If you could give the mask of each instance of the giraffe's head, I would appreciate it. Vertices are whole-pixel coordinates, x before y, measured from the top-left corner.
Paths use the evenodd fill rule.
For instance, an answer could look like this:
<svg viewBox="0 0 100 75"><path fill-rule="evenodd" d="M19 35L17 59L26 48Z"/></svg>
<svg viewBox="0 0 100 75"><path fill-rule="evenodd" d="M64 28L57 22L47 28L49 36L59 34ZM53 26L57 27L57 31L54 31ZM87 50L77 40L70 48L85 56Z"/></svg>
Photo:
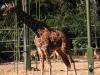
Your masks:
<svg viewBox="0 0 100 75"><path fill-rule="evenodd" d="M10 0L6 3L4 3L2 4L0 9L4 11L3 12L2 15L5 16L7 16L10 10L14 8L15 6L13 1L11 0Z"/></svg>

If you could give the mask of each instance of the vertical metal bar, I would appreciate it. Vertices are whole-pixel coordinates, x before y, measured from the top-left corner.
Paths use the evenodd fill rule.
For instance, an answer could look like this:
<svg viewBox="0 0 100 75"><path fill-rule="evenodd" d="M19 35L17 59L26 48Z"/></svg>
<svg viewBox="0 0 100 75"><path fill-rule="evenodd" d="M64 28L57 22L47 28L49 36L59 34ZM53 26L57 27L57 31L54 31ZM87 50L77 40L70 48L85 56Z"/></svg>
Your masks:
<svg viewBox="0 0 100 75"><path fill-rule="evenodd" d="M18 33L18 43L17 41L18 45L17 44L18 47L18 59L20 62L20 36L19 27L17 31Z"/></svg>
<svg viewBox="0 0 100 75"><path fill-rule="evenodd" d="M31 0L28 0L28 13L30 16L30 6Z"/></svg>
<svg viewBox="0 0 100 75"><path fill-rule="evenodd" d="M15 65L16 59L16 31L17 25L15 23L15 27L14 30L15 28L14 33L14 71L16 71L15 67L17 66L15 66L16 64ZM16 22L16 14L15 17L14 22Z"/></svg>
<svg viewBox="0 0 100 75"><path fill-rule="evenodd" d="M23 37L24 43L24 62L25 70L27 70L27 54L26 45L27 47L26 42L26 28L25 24L22 25L24 25L23 29L24 27L24 33Z"/></svg>
<svg viewBox="0 0 100 75"><path fill-rule="evenodd" d="M15 43L14 44L15 47L14 50L15 48L14 53L14 61L17 63L15 64L14 62L14 67L17 69L13 69L16 71L17 75L18 75L18 50L17 46L18 44L17 31L17 15L15 13L15 20L14 18L15 26L15 34L14 35L15 39ZM17 5L17 0L15 0L15 5Z"/></svg>
<svg viewBox="0 0 100 75"><path fill-rule="evenodd" d="M24 55L23 53L24 57L24 65L26 71L27 69L27 65L26 67L27 63L26 65L27 61L27 54L26 45L27 47L26 42L26 26L27 25L23 24L23 27L24 31L23 29L24 33L23 35L24 45L23 50L24 48ZM22 0L22 3L23 11L27 12L26 11L26 0Z"/></svg>
<svg viewBox="0 0 100 75"><path fill-rule="evenodd" d="M28 29L26 25L24 24L23 23L24 27L23 26L24 30L24 34L23 36L24 42L24 63L26 72L28 70L30 70L30 63L31 65L30 60L29 54L29 50L28 46L29 48L28 42L29 44L28 39L29 41L28 36ZM22 0L23 11L27 12L27 6L26 8L27 4L27 0ZM22 15L22 17L23 17L23 16Z"/></svg>
<svg viewBox="0 0 100 75"><path fill-rule="evenodd" d="M31 70L31 64L30 51L30 41L29 37L30 33L28 26L27 28L27 69L30 70ZM29 9L27 10L29 15L30 15L30 4L31 0L27 0L27 3L28 7L27 8Z"/></svg>
<svg viewBox="0 0 100 75"><path fill-rule="evenodd" d="M39 21L40 19L40 12L41 14L40 9L40 5L41 1L39 0Z"/></svg>
<svg viewBox="0 0 100 75"><path fill-rule="evenodd" d="M97 32L96 34L97 30L97 25L96 24L98 23L96 23L94 28L95 30L95 44L96 48L98 48L97 39Z"/></svg>
<svg viewBox="0 0 100 75"><path fill-rule="evenodd" d="M97 36L96 31L97 33L97 29L98 21L97 23L98 20L97 15L97 11L96 0L93 0L93 4L94 8L93 6L94 14L94 16L93 14L95 21L95 26L94 24L95 34L95 43L97 49L98 47L97 40Z"/></svg>
<svg viewBox="0 0 100 75"><path fill-rule="evenodd" d="M35 0L36 2L36 20L38 18L37 13L37 0Z"/></svg>
<svg viewBox="0 0 100 75"><path fill-rule="evenodd" d="M89 0L86 0L86 7L87 13L86 11L87 15L87 31L88 43L88 47L91 47L91 42L90 29L90 7L89 2L90 4Z"/></svg>
<svg viewBox="0 0 100 75"><path fill-rule="evenodd" d="M90 19L90 0L86 0L86 6L87 20L87 30L88 44L87 52L88 64L88 75L94 75L94 65L93 54L93 50L91 46L91 37L90 24L91 26Z"/></svg>

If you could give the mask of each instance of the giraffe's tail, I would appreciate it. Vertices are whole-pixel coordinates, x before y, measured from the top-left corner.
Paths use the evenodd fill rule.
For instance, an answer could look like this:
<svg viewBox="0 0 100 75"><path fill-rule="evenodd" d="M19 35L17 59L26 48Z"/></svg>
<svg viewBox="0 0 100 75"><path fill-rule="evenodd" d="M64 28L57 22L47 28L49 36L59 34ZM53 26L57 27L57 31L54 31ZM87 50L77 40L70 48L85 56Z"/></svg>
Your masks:
<svg viewBox="0 0 100 75"><path fill-rule="evenodd" d="M61 58L64 63L67 67L69 70L71 68L71 64L70 59L66 54L66 53L61 52L63 51L57 51Z"/></svg>

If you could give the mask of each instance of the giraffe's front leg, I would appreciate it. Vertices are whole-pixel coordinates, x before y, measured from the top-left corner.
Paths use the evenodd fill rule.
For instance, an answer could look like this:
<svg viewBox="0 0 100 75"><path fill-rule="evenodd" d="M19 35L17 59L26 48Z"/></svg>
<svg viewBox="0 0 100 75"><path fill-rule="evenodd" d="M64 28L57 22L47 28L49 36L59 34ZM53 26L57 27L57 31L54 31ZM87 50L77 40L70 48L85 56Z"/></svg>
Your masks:
<svg viewBox="0 0 100 75"><path fill-rule="evenodd" d="M51 69L52 67L51 62L49 57L48 61L49 67L49 75L51 75Z"/></svg>
<svg viewBox="0 0 100 75"><path fill-rule="evenodd" d="M49 75L51 75L51 69L52 67L50 57L48 53L47 52L46 50L45 53L46 59L49 65Z"/></svg>
<svg viewBox="0 0 100 75"><path fill-rule="evenodd" d="M44 73L44 59L42 58L40 59L41 63L41 75L45 74Z"/></svg>
<svg viewBox="0 0 100 75"><path fill-rule="evenodd" d="M41 75L45 74L44 73L44 54L41 49L41 51L40 51L39 49L39 53L40 63L41 68L40 66L41 70L39 71L41 71Z"/></svg>

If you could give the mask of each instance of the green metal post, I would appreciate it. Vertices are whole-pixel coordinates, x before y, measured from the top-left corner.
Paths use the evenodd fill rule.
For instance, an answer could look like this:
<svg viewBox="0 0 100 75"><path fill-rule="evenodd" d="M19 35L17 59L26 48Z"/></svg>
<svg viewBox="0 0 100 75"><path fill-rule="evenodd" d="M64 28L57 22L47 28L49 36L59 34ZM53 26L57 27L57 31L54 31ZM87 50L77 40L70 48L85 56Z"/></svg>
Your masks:
<svg viewBox="0 0 100 75"><path fill-rule="evenodd" d="M14 36L15 42L14 43L15 47L14 50L15 48L14 53L14 63L15 61L14 66L14 72L15 70L17 75L18 75L18 71L19 73L18 68L18 40L17 33L16 33L18 28L17 25L17 15L15 13L14 23L15 21L15 32ZM16 6L17 4L17 0L14 0L15 4Z"/></svg>
<svg viewBox="0 0 100 75"><path fill-rule="evenodd" d="M29 50L29 43L28 45L29 41L29 39L28 35L29 37L28 33L29 35L28 31L29 33L27 26L24 24L23 23L24 27L24 37L23 35L24 39L23 37L24 41L24 61L25 69L26 71L31 69L31 67L30 57L29 52L30 54ZM23 11L27 12L27 6L26 8L27 4L27 0L22 0Z"/></svg>
<svg viewBox="0 0 100 75"><path fill-rule="evenodd" d="M91 26L90 19L90 0L86 0L86 6L87 20L87 30L88 44L87 52L88 66L88 75L94 75L94 65L93 54L93 50L91 46L91 37L90 24Z"/></svg>
<svg viewBox="0 0 100 75"><path fill-rule="evenodd" d="M30 51L30 42L29 38L30 34L29 28L27 26L27 51L28 49L27 56L27 69L30 70L31 70L31 64ZM27 0L28 10L27 9L29 16L30 14L30 4L31 0Z"/></svg>

